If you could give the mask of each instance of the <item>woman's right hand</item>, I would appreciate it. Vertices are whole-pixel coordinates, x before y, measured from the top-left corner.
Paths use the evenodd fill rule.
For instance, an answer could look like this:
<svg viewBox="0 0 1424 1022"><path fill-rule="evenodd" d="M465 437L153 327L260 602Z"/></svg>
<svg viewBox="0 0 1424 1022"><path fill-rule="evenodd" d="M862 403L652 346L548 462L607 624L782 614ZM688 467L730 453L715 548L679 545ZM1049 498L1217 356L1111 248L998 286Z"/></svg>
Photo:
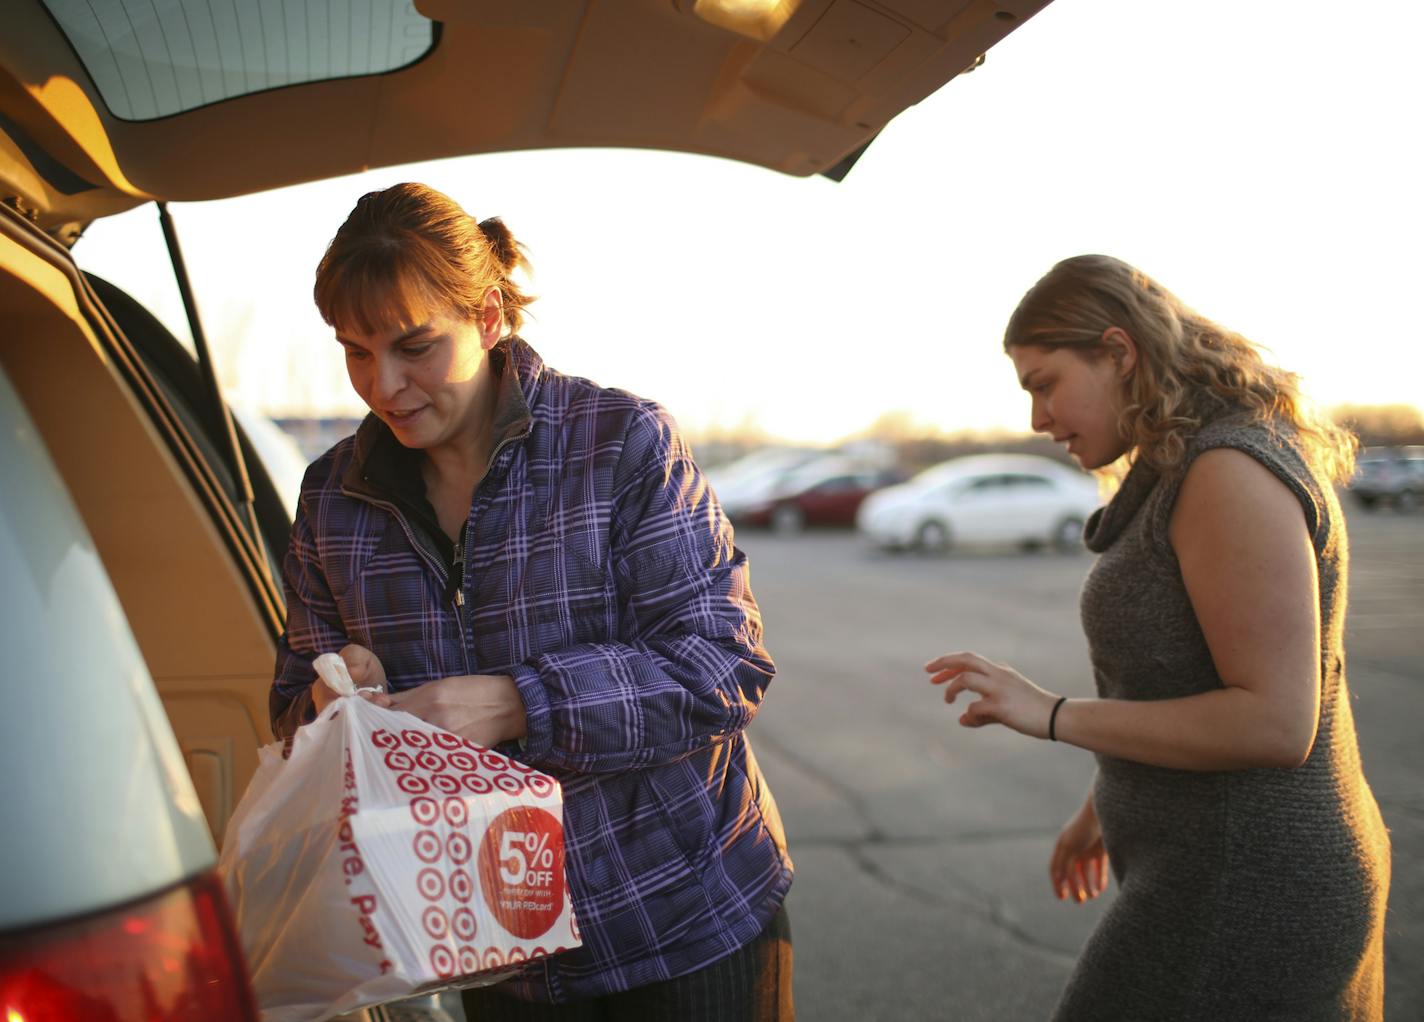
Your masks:
<svg viewBox="0 0 1424 1022"><path fill-rule="evenodd" d="M345 663L352 680L357 688L378 688L384 697L388 685L384 668L378 657L367 648L353 643L342 648L338 654ZM319 676L312 684L311 693L314 709L318 715L340 695L328 687ZM362 697L370 698L365 692ZM387 700L381 705L389 705Z"/></svg>
<svg viewBox="0 0 1424 1022"><path fill-rule="evenodd" d="M1050 876L1054 891L1059 900L1074 900L1079 903L1098 897L1106 888L1108 881L1108 857L1103 843L1100 825L1090 795L1060 832L1053 851L1050 864Z"/></svg>

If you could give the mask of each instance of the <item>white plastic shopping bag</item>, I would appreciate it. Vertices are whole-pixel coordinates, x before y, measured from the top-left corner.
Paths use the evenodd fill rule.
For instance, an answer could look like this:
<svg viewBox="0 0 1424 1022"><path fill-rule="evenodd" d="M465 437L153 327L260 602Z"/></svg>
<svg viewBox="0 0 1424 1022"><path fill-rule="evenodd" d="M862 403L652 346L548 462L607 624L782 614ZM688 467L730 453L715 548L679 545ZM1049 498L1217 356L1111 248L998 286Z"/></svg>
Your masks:
<svg viewBox="0 0 1424 1022"><path fill-rule="evenodd" d="M226 831L220 862L264 1022L314 1022L355 1009L446 986L468 986L497 981L510 966L577 946L580 941L565 887L561 789L555 779L400 711L381 708L358 697L341 659L328 653L316 662L326 684L343 694L291 740L262 748L259 766Z"/></svg>

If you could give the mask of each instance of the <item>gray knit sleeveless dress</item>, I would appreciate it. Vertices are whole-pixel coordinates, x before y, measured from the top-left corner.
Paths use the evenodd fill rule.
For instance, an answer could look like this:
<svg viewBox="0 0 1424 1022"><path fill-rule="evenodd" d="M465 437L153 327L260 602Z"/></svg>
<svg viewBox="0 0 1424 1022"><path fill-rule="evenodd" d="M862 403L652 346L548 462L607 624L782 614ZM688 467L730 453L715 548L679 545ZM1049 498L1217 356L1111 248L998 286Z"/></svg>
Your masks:
<svg viewBox="0 0 1424 1022"><path fill-rule="evenodd" d="M1230 447L1245 452L1272 471L1298 499L1314 542L1320 586L1322 692L1318 735L1307 762L1299 768L1200 772L1166 769L1099 755L1094 799L1119 894L1086 945L1054 1016L1060 1020L1250 1020L1377 1020L1383 1018L1383 931L1390 870L1389 838L1362 771L1345 675L1343 643L1348 556L1344 519L1332 487L1310 469L1291 433L1235 415L1206 425L1189 445L1188 462L1209 448ZM1088 522L1087 543L1100 556L1084 584L1081 607L1098 693L1104 698L1150 700L1185 696L1222 687L1168 540L1168 523L1181 483L1137 464L1116 496Z"/></svg>

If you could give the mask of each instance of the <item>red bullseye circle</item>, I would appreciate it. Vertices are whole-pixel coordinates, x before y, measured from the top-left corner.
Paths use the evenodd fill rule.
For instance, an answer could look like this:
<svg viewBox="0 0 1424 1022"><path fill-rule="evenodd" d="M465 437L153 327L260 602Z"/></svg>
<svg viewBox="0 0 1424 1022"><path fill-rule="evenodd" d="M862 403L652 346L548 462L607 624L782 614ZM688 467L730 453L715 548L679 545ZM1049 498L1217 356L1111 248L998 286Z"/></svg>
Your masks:
<svg viewBox="0 0 1424 1022"><path fill-rule="evenodd" d="M508 794L515 795L521 794L525 788L525 782L516 776L508 773L501 773L494 778L495 787Z"/></svg>
<svg viewBox="0 0 1424 1022"><path fill-rule="evenodd" d="M499 754L487 749L481 749L478 754L479 762L487 769L494 772L503 772L509 768L509 760Z"/></svg>
<svg viewBox="0 0 1424 1022"><path fill-rule="evenodd" d="M427 827L435 823L440 817L440 808L434 799L426 796L418 796L411 799L410 808L412 816L416 823L423 827Z"/></svg>
<svg viewBox="0 0 1424 1022"><path fill-rule="evenodd" d="M475 914L468 907L461 907L455 911L451 923L455 935L462 941L472 941L476 935L477 925Z"/></svg>
<svg viewBox="0 0 1424 1022"><path fill-rule="evenodd" d="M458 901L469 902L473 899L474 890L473 881L469 873L463 870L457 870L451 873L449 883L451 893Z"/></svg>
<svg viewBox="0 0 1424 1022"><path fill-rule="evenodd" d="M489 825L480 843L478 858L479 879L485 903L501 926L517 938L530 940L546 934L562 914L565 903L564 852L562 830L559 820L544 809L521 806L502 811Z"/></svg>
<svg viewBox="0 0 1424 1022"><path fill-rule="evenodd" d="M498 948L494 947L490 947L485 952L483 960L483 968L487 970L498 968L504 964L504 957Z"/></svg>
<svg viewBox="0 0 1424 1022"><path fill-rule="evenodd" d="M444 801L444 817L453 827L464 827L468 820L468 808L464 800L458 797L447 797Z"/></svg>
<svg viewBox="0 0 1424 1022"><path fill-rule="evenodd" d="M519 946L515 946L508 951L507 961L511 964L517 964L526 960L526 956L523 949Z"/></svg>
<svg viewBox="0 0 1424 1022"><path fill-rule="evenodd" d="M493 790L493 784L488 778L481 774L475 773L465 773L460 779L464 787L470 792L478 795L487 794Z"/></svg>
<svg viewBox="0 0 1424 1022"><path fill-rule="evenodd" d="M452 750L461 748L462 744L462 739L458 736L446 731L441 731L433 734L433 740L436 745L447 750Z"/></svg>
<svg viewBox="0 0 1424 1022"><path fill-rule="evenodd" d="M438 836L430 830L420 830L413 839L413 848L417 857L424 862L433 864L439 860L443 852L442 845Z"/></svg>
<svg viewBox="0 0 1424 1022"><path fill-rule="evenodd" d="M473 854L473 846L468 836L462 832L455 832L448 838L446 846L450 861L457 865L462 865L470 861Z"/></svg>
<svg viewBox="0 0 1424 1022"><path fill-rule="evenodd" d="M429 901L439 901L445 896L445 877L438 870L428 867L421 870L417 877L417 888L422 896Z"/></svg>
<svg viewBox="0 0 1424 1022"><path fill-rule="evenodd" d="M434 774L431 778L431 782L437 790L447 795L452 795L460 790L460 780L453 775L449 774Z"/></svg>
<svg viewBox="0 0 1424 1022"><path fill-rule="evenodd" d="M526 777L525 781L530 791L535 797L542 798L549 796L553 791L555 786L553 780L544 775L532 773Z"/></svg>
<svg viewBox="0 0 1424 1022"><path fill-rule="evenodd" d="M428 749L417 754L415 762L423 769L435 773L443 772L446 768L446 762L444 758L434 751Z"/></svg>
<svg viewBox="0 0 1424 1022"><path fill-rule="evenodd" d="M478 951L467 945L462 945L458 950L459 969L463 975L480 971L479 956Z"/></svg>
<svg viewBox="0 0 1424 1022"><path fill-rule="evenodd" d="M425 779L414 774L406 773L397 775L397 785L403 793L414 795L426 794L430 789L430 782Z"/></svg>
<svg viewBox="0 0 1424 1022"><path fill-rule="evenodd" d="M395 772L408 772L414 768L414 761L408 753L400 750L393 750L386 753L384 760L386 767Z"/></svg>
<svg viewBox="0 0 1424 1022"><path fill-rule="evenodd" d="M408 746L419 749L427 749L430 745L430 736L424 732L412 729L404 729L401 734L402 741Z"/></svg>
<svg viewBox="0 0 1424 1022"><path fill-rule="evenodd" d="M478 764L475 756L466 751L461 750L450 753L447 758L448 762L453 769L463 772L474 771L478 769Z"/></svg>
<svg viewBox="0 0 1424 1022"><path fill-rule="evenodd" d="M384 729L377 729L371 733L371 741L374 746L384 749L396 749L399 745L399 737Z"/></svg>
<svg viewBox="0 0 1424 1022"><path fill-rule="evenodd" d="M427 906L422 915L422 920L426 933L435 940L443 940L449 932L450 924L443 911L438 906Z"/></svg>
<svg viewBox="0 0 1424 1022"><path fill-rule="evenodd" d="M433 946L430 953L430 959L432 967L439 978L448 978L454 975L456 962L454 954L449 948L442 944Z"/></svg>

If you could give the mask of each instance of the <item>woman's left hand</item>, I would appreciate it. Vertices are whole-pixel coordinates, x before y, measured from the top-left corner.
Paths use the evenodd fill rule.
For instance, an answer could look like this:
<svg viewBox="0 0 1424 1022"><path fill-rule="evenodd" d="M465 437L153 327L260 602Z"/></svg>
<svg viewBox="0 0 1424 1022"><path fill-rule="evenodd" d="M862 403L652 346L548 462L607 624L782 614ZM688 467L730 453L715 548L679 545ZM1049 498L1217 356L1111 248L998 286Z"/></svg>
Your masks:
<svg viewBox="0 0 1424 1022"><path fill-rule="evenodd" d="M945 701L952 704L958 695L967 690L981 697L969 704L959 718L960 725L978 728L986 724L998 723L1031 737L1046 738L1051 713L1057 697L1039 687L1006 665L996 664L973 652L958 652L941 656L924 665L934 684L950 683L945 692Z"/></svg>
<svg viewBox="0 0 1424 1022"><path fill-rule="evenodd" d="M485 747L493 747L503 742L525 737L527 725L524 705L512 677L507 675L474 675L450 677L429 682L416 688L373 699L382 705L412 713L419 718Z"/></svg>

